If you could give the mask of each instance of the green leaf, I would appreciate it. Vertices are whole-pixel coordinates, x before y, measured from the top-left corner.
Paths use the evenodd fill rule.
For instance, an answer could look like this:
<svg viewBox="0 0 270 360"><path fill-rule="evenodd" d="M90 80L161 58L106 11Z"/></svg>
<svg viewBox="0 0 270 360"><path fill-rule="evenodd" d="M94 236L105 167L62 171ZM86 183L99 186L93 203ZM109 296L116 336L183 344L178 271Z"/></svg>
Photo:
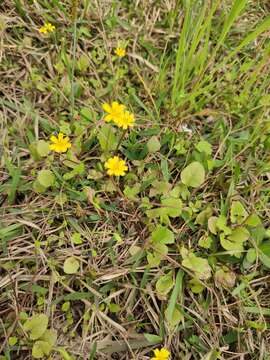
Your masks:
<svg viewBox="0 0 270 360"><path fill-rule="evenodd" d="M245 225L247 225L251 227L256 227L260 225L261 225L261 220L258 215L254 214L250 214L252 215L249 215L245 222Z"/></svg>
<svg viewBox="0 0 270 360"><path fill-rule="evenodd" d="M73 170L63 175L63 179L65 180L69 180L73 178L78 175L82 175L85 171L85 166L83 162L80 162L78 165L74 166Z"/></svg>
<svg viewBox="0 0 270 360"><path fill-rule="evenodd" d="M242 227L238 227L234 229L233 229L231 233L228 237L229 240L235 242L242 242L242 243L246 241L249 237L250 236L249 232L246 228Z"/></svg>
<svg viewBox="0 0 270 360"><path fill-rule="evenodd" d="M173 232L166 227L161 225L158 225L151 235L151 240L154 242L162 244L172 244L176 241L175 240Z"/></svg>
<svg viewBox="0 0 270 360"><path fill-rule="evenodd" d="M83 243L83 240L81 238L81 234L79 233L74 233L73 235L72 233L71 239L74 244L78 245Z"/></svg>
<svg viewBox="0 0 270 360"><path fill-rule="evenodd" d="M196 149L201 153L203 152L208 155L211 155L212 153L212 145L208 142L204 140L200 141L196 146Z"/></svg>
<svg viewBox="0 0 270 360"><path fill-rule="evenodd" d="M147 148L149 153L154 153L160 150L161 146L160 142L157 136L153 136L148 140L147 144Z"/></svg>
<svg viewBox="0 0 270 360"><path fill-rule="evenodd" d="M49 330L46 330L40 339L41 340L42 340L48 343L53 347L55 344L57 340L57 333L56 331L52 329L47 329Z"/></svg>
<svg viewBox="0 0 270 360"><path fill-rule="evenodd" d="M163 298L169 293L172 288L174 284L173 278L172 275L172 271L169 272L169 273L163 276L157 281L156 286L156 290L159 296Z"/></svg>
<svg viewBox="0 0 270 360"><path fill-rule="evenodd" d="M213 242L213 240L210 236L204 235L199 239L199 243L198 241L199 246L206 249L210 249L211 246Z"/></svg>
<svg viewBox="0 0 270 360"><path fill-rule="evenodd" d="M121 310L121 306L118 304L114 303L110 303L109 305L109 309L111 313L117 313Z"/></svg>
<svg viewBox="0 0 270 360"><path fill-rule="evenodd" d="M211 233L216 235L217 233L217 229L216 224L218 217L215 216L211 216L208 220L208 228Z"/></svg>
<svg viewBox="0 0 270 360"><path fill-rule="evenodd" d="M187 256L187 257L183 259L182 264L185 267L193 271L195 276L199 279L202 280L206 280L210 278L211 276L211 268L208 263L207 259L202 258L195 255L194 253L190 252Z"/></svg>
<svg viewBox="0 0 270 360"><path fill-rule="evenodd" d="M165 181L169 182L170 178L170 174L169 170L168 163L167 159L162 159L161 162L161 169L163 177L164 177Z"/></svg>
<svg viewBox="0 0 270 360"><path fill-rule="evenodd" d="M196 188L203 184L203 183L205 179L205 171L203 166L198 162L194 162L190 164L181 172L181 180L185 185Z"/></svg>
<svg viewBox="0 0 270 360"><path fill-rule="evenodd" d="M209 205L208 207L199 213L196 218L195 223L196 224L204 225L212 214L213 211L211 207Z"/></svg>
<svg viewBox="0 0 270 360"><path fill-rule="evenodd" d="M72 257L69 257L65 260L64 265L64 272L67 274L75 274L79 270L80 264L78 260L76 258Z"/></svg>
<svg viewBox="0 0 270 360"><path fill-rule="evenodd" d="M163 206L162 210L164 215L167 215L173 218L180 216L180 215L182 211L182 201L179 199L172 197L167 197L169 198L164 198L160 201Z"/></svg>
<svg viewBox="0 0 270 360"><path fill-rule="evenodd" d="M49 355L52 349L52 345L45 341L39 340L35 342L32 349L32 354L33 358L37 359L42 358L46 355L46 356Z"/></svg>
<svg viewBox="0 0 270 360"><path fill-rule="evenodd" d="M177 307L176 306L173 310L172 314L169 317L169 313L168 308L165 310L165 317L168 323L170 329L174 329L183 319L184 317L183 315Z"/></svg>
<svg viewBox="0 0 270 360"><path fill-rule="evenodd" d="M148 210L146 212L147 217L151 218L155 218L159 217L160 218L162 223L170 224L169 223L169 216L174 218L179 216L181 214L182 210L182 201L173 197L168 197L170 198L163 198L161 201L162 207Z"/></svg>
<svg viewBox="0 0 270 360"><path fill-rule="evenodd" d="M171 184L165 181L160 181L156 180L154 181L153 181L149 194L150 197L154 197L160 194L162 195L166 195L170 191L171 185Z"/></svg>
<svg viewBox="0 0 270 360"><path fill-rule="evenodd" d="M83 54L84 55L81 55L76 64L78 70L82 72L85 72L88 68L90 64L90 63L89 59L87 55Z"/></svg>
<svg viewBox="0 0 270 360"><path fill-rule="evenodd" d="M33 184L33 190L38 193L42 193L46 191L47 187L44 186L40 184L38 180L35 180Z"/></svg>
<svg viewBox="0 0 270 360"><path fill-rule="evenodd" d="M232 234L227 237L229 238L225 238L225 234L221 234L220 237L220 242L222 247L226 250L232 255L239 258L244 249L243 243L249 238L250 234L249 234L248 230L243 227L238 227L240 228L233 229L231 233Z"/></svg>
<svg viewBox="0 0 270 360"><path fill-rule="evenodd" d="M39 140L37 143L36 147L37 149L38 154L42 157L44 157L48 156L48 155L50 151L50 147L48 142L47 144L47 142L43 140Z"/></svg>
<svg viewBox="0 0 270 360"><path fill-rule="evenodd" d="M62 356L63 360L74 360L74 358L70 355L68 353L64 348L60 347L58 347L57 350L61 356Z"/></svg>
<svg viewBox="0 0 270 360"><path fill-rule="evenodd" d="M27 332L31 331L30 332L30 339L35 340L39 339L45 332L47 328L48 324L48 317L44 314L39 314L33 316L27 320L26 321L23 326L24 330Z"/></svg>
<svg viewBox="0 0 270 360"><path fill-rule="evenodd" d="M230 215L231 222L234 223L241 224L247 218L248 214L240 201L234 201L231 206Z"/></svg>
<svg viewBox="0 0 270 360"><path fill-rule="evenodd" d="M152 345L156 344L161 343L163 339L161 338L163 337L153 334L143 333L145 334L143 334L146 339L149 343L150 344L154 344Z"/></svg>
<svg viewBox="0 0 270 360"><path fill-rule="evenodd" d="M204 288L205 290L205 286L203 286L203 284L196 278L191 279L188 283L188 285L193 293L195 294L199 294L199 293L203 292Z"/></svg>
<svg viewBox="0 0 270 360"><path fill-rule="evenodd" d="M42 170L38 172L38 176L37 179L40 185L41 185L46 188L47 188L53 185L55 181L55 177L52 171L50 170Z"/></svg>
<svg viewBox="0 0 270 360"><path fill-rule="evenodd" d="M268 240L259 245L259 257L261 261L266 267L270 269L270 240Z"/></svg>
<svg viewBox="0 0 270 360"><path fill-rule="evenodd" d="M157 253L147 253L147 259L148 263L151 268L154 267L160 266L159 265L162 259L162 256Z"/></svg>
<svg viewBox="0 0 270 360"><path fill-rule="evenodd" d="M55 196L55 202L61 206L63 206L68 200L68 198L66 194L64 193L59 193L59 194Z"/></svg>
<svg viewBox="0 0 270 360"><path fill-rule="evenodd" d="M11 347L12 346L16 345L17 341L18 343L18 338L13 336L11 336L10 338L9 336L8 343Z"/></svg>
<svg viewBox="0 0 270 360"><path fill-rule="evenodd" d="M137 200L136 194L137 195L138 195L140 191L141 186L138 182L138 184L136 184L131 187L130 187L126 185L124 189L124 194L128 199L133 200Z"/></svg>
<svg viewBox="0 0 270 360"><path fill-rule="evenodd" d="M159 243L154 243L152 246L154 251L160 256L165 257L168 253L168 248L165 244Z"/></svg>
<svg viewBox="0 0 270 360"><path fill-rule="evenodd" d="M117 139L115 135L113 126L109 124L104 124L100 129L98 134L97 137L101 148L103 152L107 152L115 150L117 145Z"/></svg>
<svg viewBox="0 0 270 360"><path fill-rule="evenodd" d="M224 232L225 235L227 235L231 234L232 230L225 224L227 224L227 220L225 216L222 215L220 216L216 219L215 225L218 230Z"/></svg>
<svg viewBox="0 0 270 360"><path fill-rule="evenodd" d="M247 262L251 264L253 264L255 261L257 257L257 254L256 249L252 248L251 248L247 251L246 258Z"/></svg>

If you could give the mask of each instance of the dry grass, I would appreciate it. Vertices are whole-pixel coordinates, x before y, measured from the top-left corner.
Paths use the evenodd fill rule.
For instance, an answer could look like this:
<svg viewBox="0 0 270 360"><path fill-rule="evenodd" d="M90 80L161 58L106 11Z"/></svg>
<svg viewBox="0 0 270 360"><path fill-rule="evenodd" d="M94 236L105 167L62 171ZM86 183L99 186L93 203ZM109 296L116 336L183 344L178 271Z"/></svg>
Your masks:
<svg viewBox="0 0 270 360"><path fill-rule="evenodd" d="M219 92L197 108L185 104L181 110L172 111L169 102L171 94L169 88L173 78L174 58L179 36L179 24L183 24L184 12L181 1L82 1L78 13L76 60L85 55L88 62L86 71L75 70L75 113L73 118L69 76L72 71L72 46L74 34L68 2L57 3L40 0L33 2L4 0L0 5L0 156L0 241L0 352L4 359L31 359L31 343L22 327L20 313L43 313L49 316L49 324L58 331L57 348L62 347L75 359L92 359L89 355L93 352L93 359L145 360L151 357L151 349L160 346L168 347L174 360L211 359L268 360L270 351L269 317L270 313L270 272L258 259L247 268L242 261L222 260L221 250L209 251L198 248L198 241L206 229L195 224L196 212L189 221L182 218L173 219L168 227L175 232L176 242L160 266L150 268L145 257L149 244L150 228L159 220L149 221L141 205L142 197L148 197L153 205L159 204L159 196L149 196L155 179L164 180L165 170L160 168L161 160L166 160L171 174L170 184L179 183L181 169L185 166L199 140L206 138L213 146L213 158L221 162L221 166L209 174L202 188L193 192L185 207L194 206L197 200L202 202L200 211L211 203L215 215L228 211L232 198L241 199L250 213L257 212L267 230L269 222L269 148L264 148L262 137L270 133L268 124L269 106L256 110L256 97L261 98L269 89L269 60L263 63L250 90L261 89L248 104L237 104L235 93L251 79L257 64L242 73L237 71L246 58L261 59L269 33L265 32L215 76L222 78ZM137 129L124 139L123 155L135 154L130 163L135 170L126 183L132 187L139 182L144 186L138 201L130 200L124 193L124 181L112 183L101 173L99 148L95 137L102 124L101 103L118 98L129 106L136 113ZM36 140L46 139L60 127L67 128L71 122L73 127L71 137L81 142L76 149L76 157L87 165L85 174L63 182L63 164L56 159L33 160L29 146ZM182 244L206 255L213 268L225 263L236 277L236 284L231 288L222 287L214 278L202 282L206 289L197 295L187 285L193 274L182 266L179 251ZM178 269L185 271L184 286L176 301L184 315L175 329L170 329L164 315L169 299L160 299L154 286L160 277L172 270L175 278ZM220 58L265 16L270 14L267 1L250 1L245 11L233 28L228 41L220 53ZM58 187L39 194L32 189L38 170L51 165L59 179ZM191 128L192 133L182 135L188 149L184 155L175 155L166 137L179 136L183 124ZM153 129L164 144L162 151L139 158ZM80 261L80 269L74 276L63 273L64 260L72 256ZM46 19L58 27L51 38L41 36L37 30ZM114 60L112 54L119 41L127 44L127 56L123 63ZM157 334L163 338L162 343L151 346L143 333ZM58 204L55 196L60 193L66 194L69 200L63 205ZM97 181L86 177L93 168L102 175ZM144 251L144 256L137 258L131 255L136 245ZM219 9L221 18L227 11L232 1L226 1ZM83 240L78 246L72 242L73 233L80 233ZM14 336L20 340L13 349L7 340ZM220 24L217 16L214 36L220 33ZM51 354L51 359L62 359L58 351ZM85 120L81 111L87 107L89 118ZM62 307L68 301L71 305L67 311ZM218 358L211 351L216 349L220 354Z"/></svg>

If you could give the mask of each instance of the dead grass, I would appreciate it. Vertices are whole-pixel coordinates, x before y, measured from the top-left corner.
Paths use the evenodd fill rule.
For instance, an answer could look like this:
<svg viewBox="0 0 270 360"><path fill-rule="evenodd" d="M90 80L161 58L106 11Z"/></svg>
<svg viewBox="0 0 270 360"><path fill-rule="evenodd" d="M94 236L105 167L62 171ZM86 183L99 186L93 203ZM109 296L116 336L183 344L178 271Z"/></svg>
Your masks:
<svg viewBox="0 0 270 360"><path fill-rule="evenodd" d="M82 149L79 160L87 162L86 176L76 176L76 182L63 183L52 191L38 194L31 188L39 169L49 164L47 159L33 161L29 145L36 140L49 138L50 134L71 121L69 72L72 58L72 24L69 16L50 2L40 0L35 2L17 1L23 8L16 8L15 1L5 0L0 5L0 129L1 133L0 212L0 255L0 353L7 359L31 359L31 349L19 317L21 311L28 314L45 313L50 317L50 325L58 331L57 346L63 348L76 359L92 359L89 355L96 345L95 359L132 359L145 360L150 358L152 347L163 346L171 350L172 360L217 359L210 351L217 349L220 353L220 359L268 360L270 351L269 315L270 299L270 278L266 269L258 260L249 268L244 268L242 263L232 261L228 265L238 280L231 290L220 286L213 279L204 283L205 291L195 295L187 284L191 272L181 266L179 248L184 244L197 249L198 240L205 229L193 229L189 221L174 219L169 226L176 234L176 246L170 250L162 267L149 268L145 258L131 257L135 245L146 251L149 245L149 221L138 203L127 198L123 193L123 186L116 184L117 192L104 177L97 181L85 179L98 161L97 142L91 140L101 124L101 104L107 100L119 99L131 106L138 115L138 132L133 137L134 153L140 152L134 145L144 145L148 138L145 134L153 128L153 119L161 120L158 135L163 140L169 128L177 136L180 128L177 124L186 124L194 131L184 139L190 148L184 157L189 156L195 143L206 136L213 145L215 159L224 161L223 165L209 176L202 190L193 193L192 201L200 200L205 207L210 202L217 214L224 203L234 181L233 193L240 196L250 212L256 211L261 217L265 227L269 227L269 156L262 151L260 127L255 133L253 117L239 125L240 112L236 117L232 104L233 92L226 96L222 93L205 105L204 110L183 109L183 113L173 114L159 95L162 89L165 98L170 96L163 84L172 80L172 55L176 48L179 34L179 25L183 20L184 14L180 1L83 1L78 20L77 60L83 55L88 59L87 71L74 70L78 92L75 98L75 119L82 122ZM153 182L146 183L152 175L162 181L163 174L158 165L162 159L167 159L172 173L171 184L177 183L186 159L180 161L163 141L168 152L155 154L140 160L130 161L136 170L128 181L131 186L139 182L146 184L142 196L148 196ZM177 301L184 315L176 330L171 330L163 317L168 299L160 299L155 288L157 279L169 271L185 270L185 285ZM231 33L230 43L237 43L243 34L269 13L268 2L251 2ZM128 55L120 70L119 62L113 60L112 51L119 41L127 43ZM80 260L80 269L76 275L66 275L63 271L63 262L70 256ZM57 30L50 40L41 36L37 31L45 19L55 23ZM265 34L246 51L250 57L268 40ZM160 335L164 340L161 344L150 346L143 333ZM168 63L168 72L161 80L160 61L163 55ZM12 351L7 339L14 336L21 340L21 345ZM54 199L61 192L68 194L68 202L61 206ZM74 232L81 233L83 243L75 246L71 239ZM213 266L220 262L218 251L208 254ZM91 120L85 122L80 111L87 107ZM91 189L103 205L99 209L93 200ZM247 173L242 178L234 168L245 163L241 171ZM55 171L61 179L61 166L53 163ZM266 78L269 72L269 61L263 69ZM70 309L65 311L62 305L70 301ZM117 312L111 311L110 304L118 305ZM63 359L55 351L50 358ZM68 2L62 2L63 9L69 9ZM149 200L155 205L159 201L154 197ZM131 141L125 137L126 150ZM87 186L87 197L82 191ZM225 11L229 5L224 1Z"/></svg>

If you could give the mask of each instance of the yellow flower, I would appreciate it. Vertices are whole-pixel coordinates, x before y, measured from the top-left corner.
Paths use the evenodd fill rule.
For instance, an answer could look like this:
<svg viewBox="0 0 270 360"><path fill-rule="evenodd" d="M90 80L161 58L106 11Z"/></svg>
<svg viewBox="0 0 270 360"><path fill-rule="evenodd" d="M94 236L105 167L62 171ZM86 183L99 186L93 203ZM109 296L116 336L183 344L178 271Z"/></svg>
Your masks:
<svg viewBox="0 0 270 360"><path fill-rule="evenodd" d="M124 111L122 115L118 117L115 121L116 125L121 128L126 129L129 127L133 127L134 125L135 119L134 114L129 112L130 111Z"/></svg>
<svg viewBox="0 0 270 360"><path fill-rule="evenodd" d="M155 356L150 359L152 360L168 360L170 355L170 353L167 349L163 348L161 349L156 349L154 350L154 354Z"/></svg>
<svg viewBox="0 0 270 360"><path fill-rule="evenodd" d="M117 122L119 118L123 115L125 107L124 105L120 104L116 101L113 101L111 105L107 103L103 104L102 106L104 111L108 113L105 117L104 119L107 123L108 122L112 121Z"/></svg>
<svg viewBox="0 0 270 360"><path fill-rule="evenodd" d="M125 160L123 160L117 156L113 156L115 157L108 159L109 160L105 163L105 167L107 170L107 174L110 176L114 176L112 175L119 176L124 176L126 171L128 170L128 168L125 162Z"/></svg>
<svg viewBox="0 0 270 360"><path fill-rule="evenodd" d="M52 135L50 139L53 144L50 145L50 150L52 150L58 153L63 153L67 151L71 146L71 144L68 137L63 137L65 136L61 133L59 133L58 136L59 137L53 136Z"/></svg>
<svg viewBox="0 0 270 360"><path fill-rule="evenodd" d="M54 31L55 30L55 26L50 23L45 23L39 30L40 33L46 34Z"/></svg>
<svg viewBox="0 0 270 360"><path fill-rule="evenodd" d="M126 50L124 48L118 47L117 47L114 52L115 54L116 55L121 58L125 56L126 54Z"/></svg>

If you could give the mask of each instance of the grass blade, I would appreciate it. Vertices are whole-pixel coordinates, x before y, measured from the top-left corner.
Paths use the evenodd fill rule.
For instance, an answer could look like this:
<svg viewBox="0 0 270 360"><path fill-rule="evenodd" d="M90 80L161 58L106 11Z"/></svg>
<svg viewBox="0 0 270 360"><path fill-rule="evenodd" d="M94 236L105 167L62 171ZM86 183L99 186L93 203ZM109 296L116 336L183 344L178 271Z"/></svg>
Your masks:
<svg viewBox="0 0 270 360"><path fill-rule="evenodd" d="M179 294L182 291L183 285L184 272L181 270L179 270L176 277L174 289L173 290L170 298L169 303L167 310L167 318L170 323L172 320L173 312L175 308Z"/></svg>
<svg viewBox="0 0 270 360"><path fill-rule="evenodd" d="M235 0L235 1L227 18L224 24L222 32L217 42L217 47L216 45L215 53L216 53L220 46L223 44L226 37L233 24L238 17L241 12L245 7L247 3L247 0Z"/></svg>
<svg viewBox="0 0 270 360"><path fill-rule="evenodd" d="M260 35L264 32L268 31L270 28L270 17L267 17L262 23L258 25L254 31L247 35L245 39L226 57L226 61L227 60L233 57L243 48L253 41Z"/></svg>

